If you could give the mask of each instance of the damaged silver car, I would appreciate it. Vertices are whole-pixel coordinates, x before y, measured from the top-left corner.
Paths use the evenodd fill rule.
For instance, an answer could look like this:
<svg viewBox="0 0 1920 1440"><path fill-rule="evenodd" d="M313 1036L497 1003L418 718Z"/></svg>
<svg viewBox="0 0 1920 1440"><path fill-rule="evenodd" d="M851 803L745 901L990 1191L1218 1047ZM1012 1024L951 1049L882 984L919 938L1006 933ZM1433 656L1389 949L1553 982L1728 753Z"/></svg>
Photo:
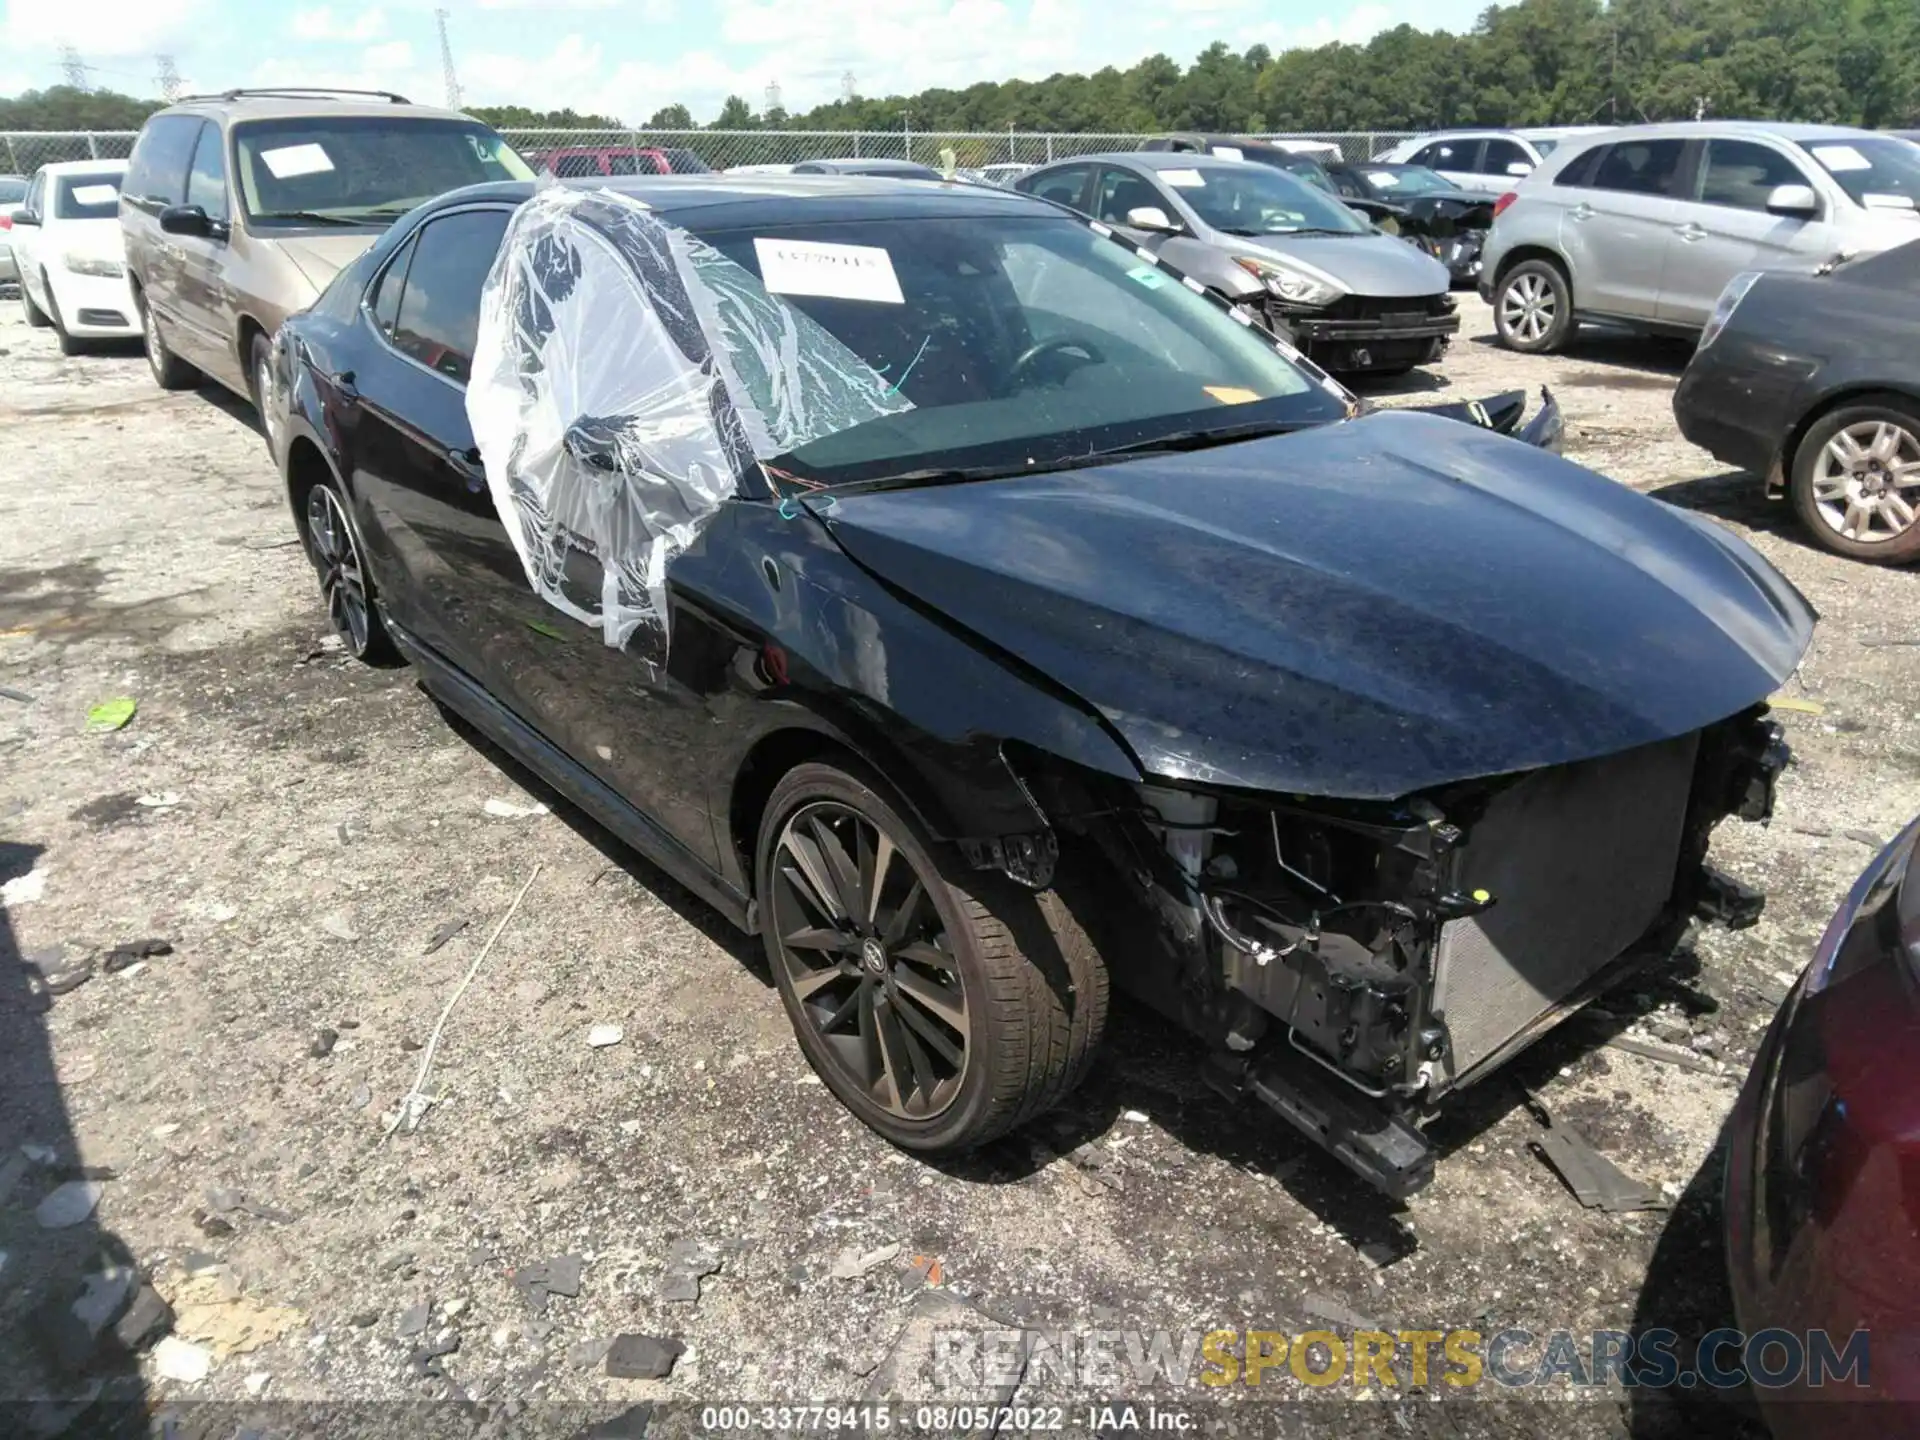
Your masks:
<svg viewBox="0 0 1920 1440"><path fill-rule="evenodd" d="M1692 916L1750 921L1759 897L1706 867L1710 835L1726 816L1765 821L1785 752L1766 705L1807 647L1814 615L1791 586L1739 538L1510 437L1520 401L1444 415L1363 410L1320 369L1151 252L1040 200L974 185L861 179L720 176L459 190L405 217L278 338L272 427L292 511L334 621L356 655L409 659L430 691L762 944L803 1052L837 1098L889 1141L924 1154L981 1145L1055 1103L1086 1073L1118 989L1188 1030L1197 1064L1256 1121L1277 1116L1384 1191L1406 1195L1432 1175L1422 1123L1447 1099L1634 968L1662 963Z"/></svg>

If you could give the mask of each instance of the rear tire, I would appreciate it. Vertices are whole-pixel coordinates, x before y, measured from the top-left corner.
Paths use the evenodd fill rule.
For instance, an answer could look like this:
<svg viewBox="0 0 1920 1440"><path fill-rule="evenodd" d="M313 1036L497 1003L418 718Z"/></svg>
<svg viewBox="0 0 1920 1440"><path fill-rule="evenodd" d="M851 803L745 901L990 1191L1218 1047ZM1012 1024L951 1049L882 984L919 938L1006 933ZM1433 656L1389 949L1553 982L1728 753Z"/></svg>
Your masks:
<svg viewBox="0 0 1920 1440"><path fill-rule="evenodd" d="M249 366L250 388L260 427L270 455L277 459L275 436L269 408L273 402L271 390L271 343L264 334L255 334L249 347Z"/></svg>
<svg viewBox="0 0 1920 1440"><path fill-rule="evenodd" d="M809 1064L846 1107L878 1134L901 1148L927 1154L954 1153L991 1141L1057 1102L1084 1077L1105 1026L1109 980L1104 962L1056 893L1027 891L997 873L965 870L955 857L930 844L881 780L855 768L808 762L785 775L769 797L758 837L756 876L762 937L784 1006Z"/></svg>
<svg viewBox="0 0 1920 1440"><path fill-rule="evenodd" d="M1520 262L1503 276L1494 293L1493 306L1497 332L1504 347L1526 354L1550 354L1562 349L1575 326L1571 288L1564 270L1551 261L1537 259Z"/></svg>
<svg viewBox="0 0 1920 1440"><path fill-rule="evenodd" d="M1822 416L1808 429L1791 460L1790 492L1795 511L1812 539L1832 552L1869 563L1904 564L1920 560L1920 402L1896 394L1869 395Z"/></svg>
<svg viewBox="0 0 1920 1440"><path fill-rule="evenodd" d="M145 349L150 368L156 382L163 390L176 391L194 388L201 378L198 370L175 355L165 343L160 331L158 321L146 303L143 290L135 289L135 299L145 338Z"/></svg>

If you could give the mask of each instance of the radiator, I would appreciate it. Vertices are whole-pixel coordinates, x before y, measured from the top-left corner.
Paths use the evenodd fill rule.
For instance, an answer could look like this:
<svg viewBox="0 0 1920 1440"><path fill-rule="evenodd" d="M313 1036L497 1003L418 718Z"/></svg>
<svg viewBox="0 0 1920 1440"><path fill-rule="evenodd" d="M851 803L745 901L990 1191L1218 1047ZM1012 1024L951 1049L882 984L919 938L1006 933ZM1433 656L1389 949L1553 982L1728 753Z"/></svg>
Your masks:
<svg viewBox="0 0 1920 1440"><path fill-rule="evenodd" d="M1502 793L1472 829L1462 853L1461 889L1485 888L1497 901L1490 910L1443 926L1436 959L1435 1006L1451 1035L1453 1077L1461 1077L1627 950L1655 921L1672 892L1699 736L1694 734L1610 757L1537 771Z"/></svg>

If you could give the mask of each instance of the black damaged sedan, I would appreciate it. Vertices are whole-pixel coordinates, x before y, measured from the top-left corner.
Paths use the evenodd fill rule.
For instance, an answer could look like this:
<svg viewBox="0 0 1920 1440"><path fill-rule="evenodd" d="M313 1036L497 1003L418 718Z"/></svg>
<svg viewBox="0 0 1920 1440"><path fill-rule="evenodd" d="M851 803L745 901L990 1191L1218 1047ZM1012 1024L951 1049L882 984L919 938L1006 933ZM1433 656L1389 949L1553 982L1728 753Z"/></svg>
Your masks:
<svg viewBox="0 0 1920 1440"><path fill-rule="evenodd" d="M277 335L270 433L333 622L358 656L410 660L428 689L763 944L804 1053L838 1098L889 1141L925 1153L979 1145L1057 1101L1086 1071L1118 989L1184 1027L1217 1088L1283 1118L1382 1190L1405 1195L1432 1174L1422 1120L1604 987L1663 959L1694 914L1750 920L1760 898L1704 863L1718 821L1766 819L1784 751L1765 704L1807 646L1814 616L1795 590L1739 539L1510 437L1520 403L1368 414L1319 370L1149 255L1038 200L977 187L884 181L715 177L457 191L409 215Z"/></svg>

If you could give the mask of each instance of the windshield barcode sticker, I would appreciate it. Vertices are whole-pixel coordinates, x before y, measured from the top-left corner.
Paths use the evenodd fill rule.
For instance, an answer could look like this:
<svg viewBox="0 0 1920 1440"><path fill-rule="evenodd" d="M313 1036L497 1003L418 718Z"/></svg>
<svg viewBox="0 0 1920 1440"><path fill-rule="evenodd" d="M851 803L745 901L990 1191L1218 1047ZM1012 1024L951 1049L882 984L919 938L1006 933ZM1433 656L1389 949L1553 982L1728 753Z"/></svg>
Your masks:
<svg viewBox="0 0 1920 1440"><path fill-rule="evenodd" d="M1167 185L1179 188L1204 188L1206 183L1197 169L1169 169L1160 172L1160 177Z"/></svg>
<svg viewBox="0 0 1920 1440"><path fill-rule="evenodd" d="M310 174L332 171L335 167L324 148L316 142L260 151L260 158L275 178L284 179Z"/></svg>
<svg viewBox="0 0 1920 1440"><path fill-rule="evenodd" d="M770 293L836 298L891 304L905 304L889 253L885 248L755 237L754 245L764 287Z"/></svg>

